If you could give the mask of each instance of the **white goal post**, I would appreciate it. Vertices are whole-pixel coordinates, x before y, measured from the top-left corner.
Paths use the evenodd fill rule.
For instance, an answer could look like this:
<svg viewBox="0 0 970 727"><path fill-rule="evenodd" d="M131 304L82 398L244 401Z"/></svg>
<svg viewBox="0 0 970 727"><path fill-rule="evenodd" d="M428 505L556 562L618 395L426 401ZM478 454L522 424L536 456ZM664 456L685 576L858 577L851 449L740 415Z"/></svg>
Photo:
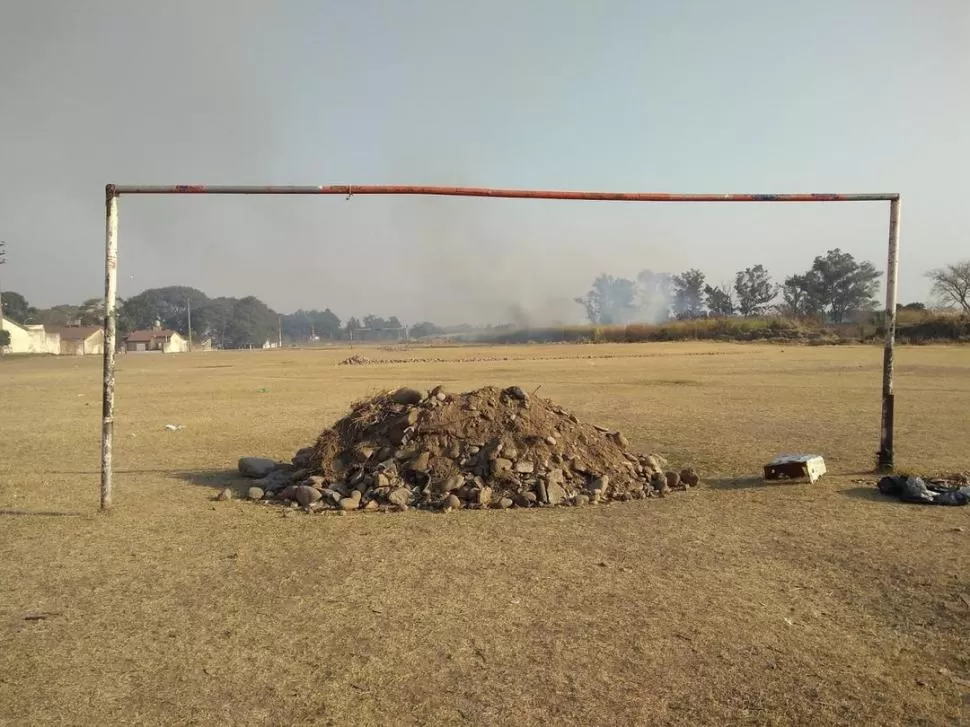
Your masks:
<svg viewBox="0 0 970 727"><path fill-rule="evenodd" d="M354 195L398 195L445 196L525 199L648 202L889 202L889 222L884 351L880 440L877 455L877 470L891 472L894 468L894 354L896 323L900 198L899 193L837 194L699 194L634 193L395 185L261 186L170 185L166 186L117 185L109 184L105 187L106 199L105 295L101 473L101 510L108 509L112 503L112 461L117 309L118 213L119 197L123 195L167 195L171 194L214 195L342 195L349 198Z"/></svg>

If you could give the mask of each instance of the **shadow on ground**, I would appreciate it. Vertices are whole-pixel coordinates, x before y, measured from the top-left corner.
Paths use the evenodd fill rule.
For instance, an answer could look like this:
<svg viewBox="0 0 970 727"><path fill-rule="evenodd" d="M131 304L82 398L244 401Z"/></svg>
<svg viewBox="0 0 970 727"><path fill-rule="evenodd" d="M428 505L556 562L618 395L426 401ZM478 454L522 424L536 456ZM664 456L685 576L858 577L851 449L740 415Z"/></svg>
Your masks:
<svg viewBox="0 0 970 727"><path fill-rule="evenodd" d="M861 500L876 501L888 503L897 502L895 499L884 496L874 486L858 486L841 490L837 490L839 494L848 497Z"/></svg>
<svg viewBox="0 0 970 727"><path fill-rule="evenodd" d="M197 486L220 489L228 487L234 490L238 490L254 481L244 478L235 469L216 469L214 470L182 471L168 471L172 477Z"/></svg>
<svg viewBox="0 0 970 727"><path fill-rule="evenodd" d="M783 480L767 482L759 477L745 477L743 478L726 478L710 480L704 480L704 485L714 489L727 490L760 489L768 490L807 485L807 481L791 480Z"/></svg>

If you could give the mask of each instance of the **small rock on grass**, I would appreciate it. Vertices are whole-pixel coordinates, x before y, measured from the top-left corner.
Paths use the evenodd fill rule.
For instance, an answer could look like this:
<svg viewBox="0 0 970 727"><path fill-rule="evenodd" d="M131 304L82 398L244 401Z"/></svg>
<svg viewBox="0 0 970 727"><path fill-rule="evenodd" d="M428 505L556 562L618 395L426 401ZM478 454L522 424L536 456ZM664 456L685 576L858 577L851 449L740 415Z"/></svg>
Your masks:
<svg viewBox="0 0 970 727"><path fill-rule="evenodd" d="M257 487L250 487L248 491L248 496L250 500L261 500L264 496L264 489Z"/></svg>
<svg viewBox="0 0 970 727"><path fill-rule="evenodd" d="M313 487L305 485L300 485L296 487L293 497L301 506L306 507L313 503L314 503L321 499L322 493Z"/></svg>
<svg viewBox="0 0 970 727"><path fill-rule="evenodd" d="M513 500L507 497L503 497L498 500L495 504L496 509L507 509L511 508L513 504Z"/></svg>
<svg viewBox="0 0 970 727"><path fill-rule="evenodd" d="M459 510L462 506L461 500L455 494L451 494L446 498L445 503L445 510Z"/></svg>
<svg viewBox="0 0 970 727"><path fill-rule="evenodd" d="M357 498L348 497L340 500L339 507L344 511L349 511L356 510L358 507L361 499Z"/></svg>

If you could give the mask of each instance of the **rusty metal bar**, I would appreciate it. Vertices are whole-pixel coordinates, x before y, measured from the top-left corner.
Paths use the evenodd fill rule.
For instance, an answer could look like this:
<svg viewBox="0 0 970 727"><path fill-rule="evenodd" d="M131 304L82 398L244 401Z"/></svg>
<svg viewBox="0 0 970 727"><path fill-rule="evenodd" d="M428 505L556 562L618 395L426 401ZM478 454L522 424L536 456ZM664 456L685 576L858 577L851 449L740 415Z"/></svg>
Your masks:
<svg viewBox="0 0 970 727"><path fill-rule="evenodd" d="M884 361L882 427L878 460L880 468L893 469L894 345L895 341L898 256L899 193L710 194L640 193L435 186L391 185L261 186L188 185L106 185L106 232L103 411L101 483L101 508L111 507L113 414L114 410L117 302L118 198L121 194L138 195L186 194L203 195L339 195L349 197L356 195L402 195L565 200L648 202L863 202L887 201L891 202L886 320L887 328Z"/></svg>
<svg viewBox="0 0 970 727"><path fill-rule="evenodd" d="M900 197L895 193L840 194L836 193L774 194L688 194L666 193L621 193L611 192L432 186L396 185L266 186L176 185L149 186L133 185L120 185L115 187L117 194L193 194L238 195L398 195L445 196L499 198L651 202L832 202L893 201Z"/></svg>
<svg viewBox="0 0 970 727"><path fill-rule="evenodd" d="M101 453L101 482L100 505L102 510L110 509L112 500L112 458L115 381L115 363L117 319L117 262L118 240L118 194L113 184L106 187L105 300L103 350L102 448Z"/></svg>
<svg viewBox="0 0 970 727"><path fill-rule="evenodd" d="M886 291L885 330L880 447L877 458L877 470L884 472L894 471L894 351L897 321L897 298L899 253L900 198L896 198L890 202L890 215Z"/></svg>

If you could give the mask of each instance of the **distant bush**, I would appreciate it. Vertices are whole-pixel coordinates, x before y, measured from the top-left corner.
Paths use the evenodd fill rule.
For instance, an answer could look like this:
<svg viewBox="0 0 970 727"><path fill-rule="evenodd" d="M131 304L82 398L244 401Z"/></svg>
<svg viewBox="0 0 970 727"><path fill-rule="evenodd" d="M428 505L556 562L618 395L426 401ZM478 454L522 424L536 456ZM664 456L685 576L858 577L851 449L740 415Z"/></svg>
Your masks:
<svg viewBox="0 0 970 727"><path fill-rule="evenodd" d="M480 337L477 341L497 344L532 343L621 343L682 341L758 341L803 342L813 344L837 344L881 340L885 333L884 313L874 313L866 319L853 323L827 324L812 318L767 317L763 318L703 318L687 320L674 320L658 324L601 325L545 327L505 331ZM970 341L970 317L918 311L900 311L897 320L897 339L904 343L922 343L934 341Z"/></svg>
<svg viewBox="0 0 970 727"><path fill-rule="evenodd" d="M970 342L970 315L945 313L924 313L897 317L897 340L904 343L919 344L938 342ZM885 326L881 325L877 333L881 338L885 332Z"/></svg>

